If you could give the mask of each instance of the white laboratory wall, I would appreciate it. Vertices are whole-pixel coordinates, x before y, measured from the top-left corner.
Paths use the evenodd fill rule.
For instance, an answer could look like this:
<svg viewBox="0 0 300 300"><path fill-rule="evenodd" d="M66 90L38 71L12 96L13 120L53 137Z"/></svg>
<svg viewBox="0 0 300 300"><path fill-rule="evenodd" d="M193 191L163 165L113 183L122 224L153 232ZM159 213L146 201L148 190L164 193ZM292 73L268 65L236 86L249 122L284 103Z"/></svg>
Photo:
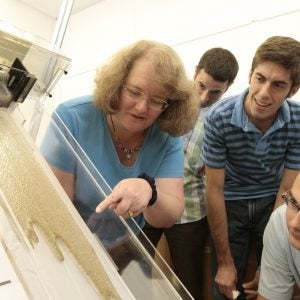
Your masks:
<svg viewBox="0 0 300 300"><path fill-rule="evenodd" d="M174 48L182 58L190 77L192 77L195 66L202 54L209 48L219 46L231 50L236 56L240 65L240 70L234 85L228 90L227 95L238 93L248 85L248 75L252 58L257 47L268 37L274 35L287 35L300 40L300 2L296 0L267 0L263 1L217 0L206 1L190 0L106 0L83 11L71 16L63 44L63 50L72 60L72 68L69 76L64 80L60 94L63 100L91 92L96 67L100 66L112 54L124 46L139 39L152 39L166 43ZM300 100L300 92L295 97Z"/></svg>
<svg viewBox="0 0 300 300"><path fill-rule="evenodd" d="M34 9L24 4L19 0L0 0L0 20L12 25L18 28L29 33L49 42L52 38L53 33L55 26L56 20L50 17L43 14L36 9Z"/></svg>
<svg viewBox="0 0 300 300"><path fill-rule="evenodd" d="M255 50L265 39L272 35L288 35L300 40L300 2L296 0L267 0L263 1L217 0L204 1L194 0L104 0L78 13L71 15L62 48L65 54L72 59L72 67L68 75L61 82L54 92L54 97L51 101L56 103L76 96L92 92L95 69L106 61L108 57L124 46L139 39L153 39L166 43L174 48L182 58L190 78L193 74L194 68L200 57L207 49L218 46L227 48L235 54L240 64L240 70L234 85L228 90L227 95L237 93L247 86L248 73ZM34 9L29 7L16 0L0 0L0 19L10 23L24 30L50 41L54 31L56 21ZM295 97L300 100L300 92Z"/></svg>

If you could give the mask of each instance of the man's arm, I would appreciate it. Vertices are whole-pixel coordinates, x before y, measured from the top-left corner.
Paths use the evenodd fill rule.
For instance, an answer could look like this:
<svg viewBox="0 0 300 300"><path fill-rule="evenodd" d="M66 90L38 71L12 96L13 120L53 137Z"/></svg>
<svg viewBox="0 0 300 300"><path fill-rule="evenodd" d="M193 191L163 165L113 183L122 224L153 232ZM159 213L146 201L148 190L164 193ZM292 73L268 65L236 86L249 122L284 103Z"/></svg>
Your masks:
<svg viewBox="0 0 300 300"><path fill-rule="evenodd" d="M215 280L219 287L220 291L230 299L232 299L232 291L236 289L237 276L236 271L229 247L227 219L224 197L224 191L225 169L215 169L206 166L206 179L207 183L206 192L207 212L211 235L213 240L216 251L218 264L218 271Z"/></svg>
<svg viewBox="0 0 300 300"><path fill-rule="evenodd" d="M284 170L283 175L281 181L281 182L276 198L274 209L281 205L283 203L281 194L291 189L293 183L296 177L299 172L299 170L285 169Z"/></svg>

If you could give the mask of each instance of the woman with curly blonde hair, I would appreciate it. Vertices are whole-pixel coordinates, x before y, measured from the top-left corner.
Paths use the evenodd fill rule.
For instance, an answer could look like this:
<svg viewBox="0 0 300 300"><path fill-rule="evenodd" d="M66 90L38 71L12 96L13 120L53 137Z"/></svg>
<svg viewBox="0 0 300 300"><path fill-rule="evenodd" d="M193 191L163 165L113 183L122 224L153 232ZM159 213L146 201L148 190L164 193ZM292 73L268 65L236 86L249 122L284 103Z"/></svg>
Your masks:
<svg viewBox="0 0 300 300"><path fill-rule="evenodd" d="M95 80L96 86L94 94L94 101L97 107L107 114L112 114L117 112L121 93L127 78L134 62L141 58L148 60L151 64L154 73L151 79L168 92L167 103L168 101L168 109L165 109L158 117L157 121L161 129L167 132L172 136L180 136L192 129L198 109L198 105L193 94L193 82L187 79L185 70L180 59L174 50L163 44L153 41L142 40L122 50L116 54L108 64L98 70Z"/></svg>
<svg viewBox="0 0 300 300"><path fill-rule="evenodd" d="M95 80L95 88L94 95L81 97L62 103L55 112L64 123L113 191L99 204L99 198L88 193L87 185L72 160L65 159L62 147L51 148L53 136L50 127L41 149L71 199L81 203L80 207L88 205L91 214L95 209L98 213L110 207L119 215L125 218L134 217L140 226L144 227L144 218L152 225L158 227L168 227L174 224L182 214L184 205L183 188L183 154L181 136L192 129L198 114L197 98L193 82L188 79L180 58L172 48L154 41L141 40L121 50L105 65L98 70ZM84 219L89 218L85 214Z"/></svg>

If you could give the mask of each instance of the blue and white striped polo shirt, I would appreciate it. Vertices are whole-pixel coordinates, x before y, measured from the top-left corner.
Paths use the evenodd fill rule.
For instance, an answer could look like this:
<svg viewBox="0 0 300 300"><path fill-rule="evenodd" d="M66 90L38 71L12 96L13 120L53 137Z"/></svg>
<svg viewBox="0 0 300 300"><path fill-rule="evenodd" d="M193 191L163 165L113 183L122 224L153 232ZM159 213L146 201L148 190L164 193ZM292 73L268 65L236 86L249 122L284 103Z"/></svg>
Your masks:
<svg viewBox="0 0 300 300"><path fill-rule="evenodd" d="M296 170L300 170L300 103L289 99L285 101L279 111L277 119L271 127L264 133L257 129L249 119L243 107L244 99L249 90L247 88L242 94L222 100L213 105L206 115L203 146L202 151L202 158L205 164L212 168L225 168L225 175L224 194L225 200L232 200L258 198L268 196L277 193L281 180L284 168Z"/></svg>

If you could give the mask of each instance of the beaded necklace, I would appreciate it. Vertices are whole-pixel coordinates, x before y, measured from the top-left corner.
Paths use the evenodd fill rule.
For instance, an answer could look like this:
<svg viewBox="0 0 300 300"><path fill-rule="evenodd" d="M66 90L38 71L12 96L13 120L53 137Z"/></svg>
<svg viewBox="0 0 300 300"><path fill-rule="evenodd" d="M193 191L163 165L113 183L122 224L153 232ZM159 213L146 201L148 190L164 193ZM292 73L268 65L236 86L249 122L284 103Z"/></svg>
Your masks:
<svg viewBox="0 0 300 300"><path fill-rule="evenodd" d="M117 147L118 147L125 153L126 157L126 159L130 161L134 152L138 152L143 144L143 140L137 144L137 145L132 148L129 149L124 146L118 137L116 133L115 127L114 124L112 117L112 115L110 115L110 118L113 129L114 134L113 139Z"/></svg>

